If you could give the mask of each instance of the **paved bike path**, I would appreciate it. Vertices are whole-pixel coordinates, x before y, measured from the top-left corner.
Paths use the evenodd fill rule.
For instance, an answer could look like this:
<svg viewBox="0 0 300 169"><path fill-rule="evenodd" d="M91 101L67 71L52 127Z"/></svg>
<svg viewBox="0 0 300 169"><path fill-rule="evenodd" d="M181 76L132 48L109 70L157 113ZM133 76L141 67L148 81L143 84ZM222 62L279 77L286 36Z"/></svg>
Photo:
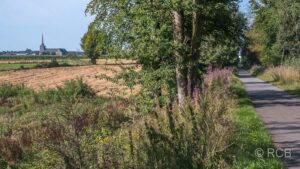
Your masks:
<svg viewBox="0 0 300 169"><path fill-rule="evenodd" d="M272 137L274 143L278 150L283 150L287 152L291 151L292 152L291 156L287 153L287 156L282 158L285 165L288 169L300 169L300 101L299 97L294 96L272 85L261 80L251 76L248 72L241 70L239 73L240 78L243 83L254 106L260 117L263 121L267 130L268 130Z"/></svg>

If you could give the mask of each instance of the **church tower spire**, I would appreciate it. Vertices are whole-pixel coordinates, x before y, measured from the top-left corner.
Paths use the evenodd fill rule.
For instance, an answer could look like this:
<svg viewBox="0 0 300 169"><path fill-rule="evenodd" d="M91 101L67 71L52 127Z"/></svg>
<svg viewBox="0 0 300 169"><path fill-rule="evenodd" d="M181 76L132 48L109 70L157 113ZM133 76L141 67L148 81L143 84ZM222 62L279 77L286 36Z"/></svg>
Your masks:
<svg viewBox="0 0 300 169"><path fill-rule="evenodd" d="M42 44L44 44L44 37L42 33Z"/></svg>
<svg viewBox="0 0 300 169"><path fill-rule="evenodd" d="M39 52L41 56L46 50L46 47L44 43L44 37L42 33L42 44L40 46L40 52Z"/></svg>

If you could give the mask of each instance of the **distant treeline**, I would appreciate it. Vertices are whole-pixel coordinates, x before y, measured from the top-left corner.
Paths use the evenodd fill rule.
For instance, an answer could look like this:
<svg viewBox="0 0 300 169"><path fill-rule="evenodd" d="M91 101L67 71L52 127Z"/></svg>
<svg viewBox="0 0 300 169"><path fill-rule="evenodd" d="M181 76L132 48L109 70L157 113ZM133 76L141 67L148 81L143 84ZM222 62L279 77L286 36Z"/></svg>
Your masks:
<svg viewBox="0 0 300 169"><path fill-rule="evenodd" d="M43 59L47 60L55 58L61 58L59 59L74 57L80 57L82 56L72 55L61 56L49 55L37 55L39 56L31 55L22 56L10 55L12 56L4 55L0 55L0 60L14 60L18 59L27 60L35 60L33 59L43 60Z"/></svg>
<svg viewBox="0 0 300 169"><path fill-rule="evenodd" d="M16 60L20 59L25 60L43 60L43 59L47 60L55 58L61 59L80 58L89 58L86 55L82 56L73 54L69 54L67 55L62 56L52 55L25 55L21 56L13 55L0 55L0 60ZM131 58L121 55L103 55L98 59L126 59Z"/></svg>

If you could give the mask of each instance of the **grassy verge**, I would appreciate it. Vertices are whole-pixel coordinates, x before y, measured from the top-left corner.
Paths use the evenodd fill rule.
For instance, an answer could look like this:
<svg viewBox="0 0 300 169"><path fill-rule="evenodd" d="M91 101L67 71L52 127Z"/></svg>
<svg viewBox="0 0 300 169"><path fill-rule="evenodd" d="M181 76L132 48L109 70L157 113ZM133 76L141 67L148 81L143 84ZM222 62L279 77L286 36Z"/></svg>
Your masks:
<svg viewBox="0 0 300 169"><path fill-rule="evenodd" d="M235 144L233 148L234 153L235 157L234 164L234 168L240 169L279 169L283 168L281 161L277 158L273 158L265 156L263 157L257 157L255 154L256 149L260 148L264 150L274 147L270 136L263 126L263 125L250 101L244 88L240 81L236 79L235 83L234 88L238 96L238 106L235 114L234 115L234 119L236 123L236 130L237 128L235 139Z"/></svg>
<svg viewBox="0 0 300 169"><path fill-rule="evenodd" d="M249 71L252 75L267 82L284 90L290 92L288 93L294 94L300 96L300 82L299 69L295 67L289 66L285 66L271 67L265 68L261 66L253 66Z"/></svg>
<svg viewBox="0 0 300 169"><path fill-rule="evenodd" d="M287 91L292 94L300 96L300 86L299 82L293 83L284 83L281 81L274 81L274 80L267 71L257 75L256 77L265 81L286 91Z"/></svg>

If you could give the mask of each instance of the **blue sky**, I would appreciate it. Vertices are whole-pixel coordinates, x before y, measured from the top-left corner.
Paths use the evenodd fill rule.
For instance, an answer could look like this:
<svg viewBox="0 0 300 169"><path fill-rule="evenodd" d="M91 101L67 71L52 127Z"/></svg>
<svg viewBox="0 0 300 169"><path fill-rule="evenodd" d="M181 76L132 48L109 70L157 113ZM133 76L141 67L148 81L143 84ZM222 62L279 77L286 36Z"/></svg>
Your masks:
<svg viewBox="0 0 300 169"><path fill-rule="evenodd" d="M55 48L60 47L69 50L81 50L80 45L81 38L86 31L89 24L93 18L89 16L85 16L84 10L89 0L0 0L0 51L13 50L24 50L27 48L34 50L38 49L41 42L41 35L44 34L45 42L46 46L50 48ZM246 12L247 6L247 0L241 3L241 10Z"/></svg>
<svg viewBox="0 0 300 169"><path fill-rule="evenodd" d="M76 50L80 49L80 42L81 38L86 31L89 24L93 19L90 17L86 17L84 11L89 0L0 0L0 51L7 50L24 50L27 48L37 50L41 42L42 33L44 33L45 41L46 46L50 48L62 47L68 50Z"/></svg>
<svg viewBox="0 0 300 169"><path fill-rule="evenodd" d="M249 0L239 0L241 1L240 4L240 10L244 12L245 13L247 13L249 9Z"/></svg>

